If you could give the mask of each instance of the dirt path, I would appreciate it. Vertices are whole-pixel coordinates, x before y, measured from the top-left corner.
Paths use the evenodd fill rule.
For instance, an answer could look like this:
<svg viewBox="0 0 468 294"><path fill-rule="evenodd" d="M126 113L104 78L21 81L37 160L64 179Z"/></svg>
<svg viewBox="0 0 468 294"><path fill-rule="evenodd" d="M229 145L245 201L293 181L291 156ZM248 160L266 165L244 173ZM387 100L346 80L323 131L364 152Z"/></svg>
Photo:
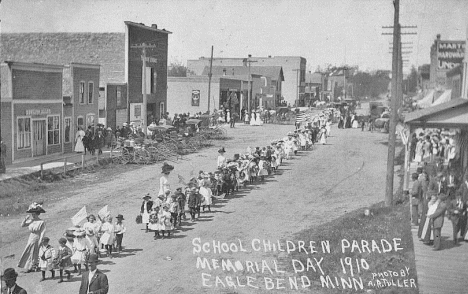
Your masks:
<svg viewBox="0 0 468 294"><path fill-rule="evenodd" d="M201 272L225 278L226 274L219 270L214 271L196 269L197 255L192 254L194 238L201 238L201 242L217 240L221 242L242 242L248 253L199 254L201 257L259 261L263 259L270 261L282 255L277 252L252 251L252 239L279 240L284 241L302 229L324 223L349 211L381 201L384 194L386 159L386 134L363 132L358 129L339 130L333 127L329 144L316 146L314 151L304 152L281 167L280 175L268 178L264 183L250 186L231 197L217 202L212 213L203 214L200 220L194 223L186 222L174 238L154 241L151 233L145 234L142 225L135 224L134 219L139 210L142 195L150 191L155 198L158 188L160 165L150 166L116 176L109 182L63 192L71 197L48 208L48 213L44 215L48 225L48 236L53 240L57 240L66 227L70 226L69 217L84 205L94 213L104 205L108 203L113 214L122 213L125 217L128 230L124 237L125 252L118 258L105 258L99 266L109 277L110 293L266 293L264 284L259 284L260 290L249 287L233 289L218 287L202 287ZM171 181L172 188L179 187L177 173L186 179L200 170L214 171L216 163L216 149L224 144L228 157L244 151L247 146L266 146L271 140L284 136L292 126L266 125L262 127L241 126L228 130L233 139L198 153L187 156L187 160L176 162ZM27 232L19 228L20 218L11 218L2 223L2 246L0 250L1 255L14 253L18 259L27 239ZM38 290L48 293L78 293L80 277L73 277L72 282L60 284L50 280L40 283ZM40 277L40 273L19 275L19 283L33 294ZM7 236L13 236L21 232L21 237L12 241ZM16 260L7 260L7 266L16 264ZM13 245L5 249L6 242ZM209 285L215 283L212 276ZM257 274L244 273L250 277ZM173 260L165 260L168 255Z"/></svg>

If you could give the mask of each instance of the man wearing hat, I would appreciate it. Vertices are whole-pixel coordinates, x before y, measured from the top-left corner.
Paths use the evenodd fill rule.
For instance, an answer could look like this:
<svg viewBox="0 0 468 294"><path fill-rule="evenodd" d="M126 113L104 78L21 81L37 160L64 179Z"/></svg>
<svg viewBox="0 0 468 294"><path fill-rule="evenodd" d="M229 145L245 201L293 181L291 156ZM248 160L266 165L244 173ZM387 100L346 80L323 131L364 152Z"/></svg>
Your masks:
<svg viewBox="0 0 468 294"><path fill-rule="evenodd" d="M6 268L2 276L2 280L5 281L6 289L6 293L9 294L27 294L27 291L22 288L18 285L16 283L17 277L18 275L13 268ZM2 291L4 290L2 285Z"/></svg>
<svg viewBox="0 0 468 294"><path fill-rule="evenodd" d="M148 226L150 217L149 217L154 203L151 201L151 197L149 193L143 197L143 203L142 203L140 212L142 217L142 223L146 224L146 234L148 231Z"/></svg>
<svg viewBox="0 0 468 294"><path fill-rule="evenodd" d="M90 254L88 261L89 267L89 271L84 273L82 276L80 289L78 294L107 294L109 289L108 280L106 275L97 269L98 256L94 254Z"/></svg>
<svg viewBox="0 0 468 294"><path fill-rule="evenodd" d="M447 199L446 195L442 193L438 195L438 198L435 205L437 205L435 212L428 216L433 222L434 247L433 251L434 250L440 250L441 248L441 230L443 226L445 214L447 207L445 203L446 197Z"/></svg>

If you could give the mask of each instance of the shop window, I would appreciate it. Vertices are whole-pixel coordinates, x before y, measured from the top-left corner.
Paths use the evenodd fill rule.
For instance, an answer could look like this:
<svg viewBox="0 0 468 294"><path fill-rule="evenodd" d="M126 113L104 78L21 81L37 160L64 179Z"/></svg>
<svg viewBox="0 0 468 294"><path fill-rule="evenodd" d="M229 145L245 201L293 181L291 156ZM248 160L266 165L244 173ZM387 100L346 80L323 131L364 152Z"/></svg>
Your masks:
<svg viewBox="0 0 468 294"><path fill-rule="evenodd" d="M155 68L151 68L151 93L156 93L157 79L157 73Z"/></svg>
<svg viewBox="0 0 468 294"><path fill-rule="evenodd" d="M84 118L81 116L77 118L77 126L80 127L84 127Z"/></svg>
<svg viewBox="0 0 468 294"><path fill-rule="evenodd" d="M31 146L31 137L30 118L18 118L18 123L17 130L18 128L17 139L17 149L21 149L30 148Z"/></svg>
<svg viewBox="0 0 468 294"><path fill-rule="evenodd" d="M121 86L117 86L116 89L117 106L121 106L122 104L122 91Z"/></svg>
<svg viewBox="0 0 468 294"><path fill-rule="evenodd" d="M88 104L93 104L94 94L94 83L92 82L88 82Z"/></svg>
<svg viewBox="0 0 468 294"><path fill-rule="evenodd" d="M86 118L86 125L87 127L90 126L94 127L95 114L88 114Z"/></svg>
<svg viewBox="0 0 468 294"><path fill-rule="evenodd" d="M49 116L48 119L48 145L53 145L60 144L60 118L57 114L57 116Z"/></svg>
<svg viewBox="0 0 468 294"><path fill-rule="evenodd" d="M65 127L64 132L64 137L65 135L64 141L65 143L69 143L71 141L70 137L71 127L71 123L72 121L70 117L66 117L64 123Z"/></svg>
<svg viewBox="0 0 468 294"><path fill-rule="evenodd" d="M83 82L80 82L79 91L79 102L80 104L84 104L85 102L85 82L81 81Z"/></svg>

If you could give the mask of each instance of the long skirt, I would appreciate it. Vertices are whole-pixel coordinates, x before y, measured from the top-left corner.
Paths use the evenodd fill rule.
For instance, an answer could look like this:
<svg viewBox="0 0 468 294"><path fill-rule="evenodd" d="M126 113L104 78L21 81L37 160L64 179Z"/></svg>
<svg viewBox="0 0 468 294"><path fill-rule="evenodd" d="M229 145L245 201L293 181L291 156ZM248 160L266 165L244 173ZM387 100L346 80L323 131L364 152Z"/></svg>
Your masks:
<svg viewBox="0 0 468 294"><path fill-rule="evenodd" d="M150 217L149 213L145 211L144 213L143 211L142 218L142 223L144 224L148 224L149 222Z"/></svg>
<svg viewBox="0 0 468 294"><path fill-rule="evenodd" d="M40 247L39 242L40 236L39 234L31 233L29 237L28 242L23 252L17 267L23 268L29 270L33 268L34 266L38 266L39 262L39 249Z"/></svg>
<svg viewBox="0 0 468 294"><path fill-rule="evenodd" d="M113 245L114 241L114 234L112 233L106 232L101 236L100 240L101 244L108 245Z"/></svg>
<svg viewBox="0 0 468 294"><path fill-rule="evenodd" d="M211 190L204 187L200 187L199 192L203 197L204 199L202 203L202 205L212 205L212 195Z"/></svg>
<svg viewBox="0 0 468 294"><path fill-rule="evenodd" d="M426 218L426 219L423 226L422 233L421 237L422 237L423 242L427 243L434 240L434 236L432 227L433 225L432 219L428 218Z"/></svg>
<svg viewBox="0 0 468 294"><path fill-rule="evenodd" d="M85 151L83 143L81 139L77 139L77 140L74 151L77 152L83 152Z"/></svg>

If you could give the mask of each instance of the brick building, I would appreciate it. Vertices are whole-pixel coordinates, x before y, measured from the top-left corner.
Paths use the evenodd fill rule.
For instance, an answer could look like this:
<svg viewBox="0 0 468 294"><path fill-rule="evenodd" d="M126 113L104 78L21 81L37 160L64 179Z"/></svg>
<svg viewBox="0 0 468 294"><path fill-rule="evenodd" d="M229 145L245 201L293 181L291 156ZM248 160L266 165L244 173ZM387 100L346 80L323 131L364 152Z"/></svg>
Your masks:
<svg viewBox="0 0 468 294"><path fill-rule="evenodd" d="M1 135L7 147L7 164L24 159L63 152L64 148L63 98L62 93L63 66L34 63L10 62L5 62L0 65L1 89Z"/></svg>
<svg viewBox="0 0 468 294"><path fill-rule="evenodd" d="M281 87L281 90L284 101L292 105L296 104L305 91L306 58L298 56L269 56L267 57L249 57L249 60L252 61L251 66L261 67L278 66L282 67L284 81ZM200 57L198 60L187 60L187 71L197 75L201 75L206 67L210 65L210 58ZM244 66L246 58L213 58L213 66L221 66L225 67L234 66Z"/></svg>
<svg viewBox="0 0 468 294"><path fill-rule="evenodd" d="M442 40L440 34L438 34L431 47L430 56L431 61L430 66L430 88L446 88L447 78L447 73L454 68L462 64L465 54L466 41L462 40L453 41L451 40Z"/></svg>

